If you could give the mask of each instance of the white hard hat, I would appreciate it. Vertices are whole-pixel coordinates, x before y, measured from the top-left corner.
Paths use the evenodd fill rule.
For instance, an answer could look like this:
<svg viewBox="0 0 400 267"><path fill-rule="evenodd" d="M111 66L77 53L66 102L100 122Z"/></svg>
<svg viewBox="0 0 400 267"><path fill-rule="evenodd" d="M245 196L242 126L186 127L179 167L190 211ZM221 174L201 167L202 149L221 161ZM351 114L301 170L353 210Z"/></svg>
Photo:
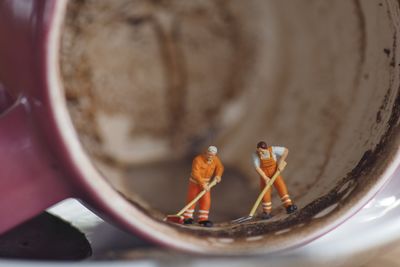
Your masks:
<svg viewBox="0 0 400 267"><path fill-rule="evenodd" d="M216 146L209 146L207 151L209 152L207 153L216 154L217 154L218 150Z"/></svg>

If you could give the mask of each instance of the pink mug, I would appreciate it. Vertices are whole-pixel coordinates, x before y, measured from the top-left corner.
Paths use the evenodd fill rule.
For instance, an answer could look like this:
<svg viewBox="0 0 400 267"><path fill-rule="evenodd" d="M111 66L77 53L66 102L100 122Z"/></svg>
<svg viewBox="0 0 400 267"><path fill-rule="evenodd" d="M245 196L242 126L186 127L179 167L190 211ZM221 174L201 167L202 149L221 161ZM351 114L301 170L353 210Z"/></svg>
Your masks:
<svg viewBox="0 0 400 267"><path fill-rule="evenodd" d="M251 254L270 253L303 245L332 230L363 207L388 181L400 161L398 150L400 141L398 128L399 106L398 13L399 3L393 0L381 5L374 1L350 1L315 3L232 1L218 5L184 2L162 5L148 2L86 1L81 3L51 0L43 1L3 0L0 4L0 161L1 214L0 233L3 233L65 198L77 198L103 218L156 243L176 249L207 254ZM222 219L242 215L256 197L256 186L249 186L248 191L241 185L255 183L244 178L229 182L229 169L255 176L249 158L260 138L274 140L290 148L289 164L285 174L290 191L299 208L298 213L288 216L280 211L272 221L245 226L222 224L213 230L183 227L166 223L152 205L130 196L97 165L81 130L64 94L70 90L67 77L61 69L66 59L60 59L60 48L65 45L62 40L72 28L85 44L95 45L83 52L100 87L122 73L127 82L117 83L120 89L137 82L142 76L121 71L119 61L130 68L146 70L145 86L167 83L169 91L161 96L154 90L148 101L173 99L171 103L181 103L168 108L172 115L165 127L160 146L182 140L182 148L177 149L177 160L187 163L182 157L192 148L204 147L209 140L220 148L222 161L226 162L227 176L215 190L215 203L226 202L220 208ZM172 213L184 204L183 200L170 204L161 192L171 189L164 179L164 184L150 192L148 183L131 189L139 194L145 194L149 203L158 203L161 213ZM110 154L112 159L125 160L135 167L141 152L139 147L136 154ZM158 73L156 56L171 63L166 76ZM154 49L153 35L154 30L167 45L164 50ZM139 63L126 63L124 58L132 55L137 59L150 56ZM133 99L143 97L140 87L127 93ZM163 105L146 101L134 105L155 108ZM124 115L140 119L140 112L126 109ZM158 120L165 110L159 107L151 119ZM118 130L106 125L102 129L108 134L115 134ZM118 179L127 179L119 166L111 166L119 173ZM165 160L169 158L168 150L163 150L156 155ZM107 50L114 54L106 60L98 61ZM66 23L66 18L82 22L78 26ZM112 50L115 43L125 45L120 49ZM84 78L71 76L78 85ZM115 33L108 43L106 33ZM121 13L113 17L108 15L117 11ZM177 191L185 192L186 184ZM227 212L233 205L238 210ZM136 50L129 50L132 41ZM223 189L229 183L233 189ZM118 120L111 116L107 122ZM170 174L170 179L180 178ZM72 69L81 67L72 64Z"/></svg>

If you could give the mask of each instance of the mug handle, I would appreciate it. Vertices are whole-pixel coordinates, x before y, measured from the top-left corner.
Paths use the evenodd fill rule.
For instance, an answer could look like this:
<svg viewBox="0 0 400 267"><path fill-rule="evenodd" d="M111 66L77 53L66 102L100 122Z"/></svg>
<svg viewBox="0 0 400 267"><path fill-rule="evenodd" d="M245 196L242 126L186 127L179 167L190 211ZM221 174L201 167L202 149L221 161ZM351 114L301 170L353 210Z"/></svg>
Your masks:
<svg viewBox="0 0 400 267"><path fill-rule="evenodd" d="M72 196L70 187L65 178L65 174L60 171L55 158L51 156L43 141L39 138L30 115L24 102L21 98L15 105L11 107L0 115L0 214L1 218L0 223L0 234L5 232L10 229L40 213L45 209L62 200Z"/></svg>

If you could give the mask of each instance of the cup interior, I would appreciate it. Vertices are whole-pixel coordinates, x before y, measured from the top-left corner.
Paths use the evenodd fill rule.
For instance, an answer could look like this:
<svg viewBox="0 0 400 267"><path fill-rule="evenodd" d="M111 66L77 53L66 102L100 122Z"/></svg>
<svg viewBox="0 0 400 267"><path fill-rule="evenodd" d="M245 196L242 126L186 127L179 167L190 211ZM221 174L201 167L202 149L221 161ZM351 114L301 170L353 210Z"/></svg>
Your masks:
<svg viewBox="0 0 400 267"><path fill-rule="evenodd" d="M190 238L191 242L208 238L212 244L216 240L230 249L235 247L246 248L257 246L272 248L279 242L286 244L344 218L345 214L366 202L366 197L376 190L388 176L383 173L396 161L398 145L398 119L400 110L397 36L398 2L354 1L179 1L114 0L94 1L86 0L68 2L61 39L60 56L61 73L68 111L85 152L102 175L121 195L152 218L175 229L179 238ZM212 144L216 145L225 168L221 183L213 190L210 217L215 223L214 228L184 227L163 222L165 214L174 214L184 206L193 157ZM289 149L288 164L283 176L292 199L299 208L298 212L287 215L275 190L273 190L273 218L266 221L234 225L229 221L247 215L259 192L259 178L251 162L251 156L260 140Z"/></svg>

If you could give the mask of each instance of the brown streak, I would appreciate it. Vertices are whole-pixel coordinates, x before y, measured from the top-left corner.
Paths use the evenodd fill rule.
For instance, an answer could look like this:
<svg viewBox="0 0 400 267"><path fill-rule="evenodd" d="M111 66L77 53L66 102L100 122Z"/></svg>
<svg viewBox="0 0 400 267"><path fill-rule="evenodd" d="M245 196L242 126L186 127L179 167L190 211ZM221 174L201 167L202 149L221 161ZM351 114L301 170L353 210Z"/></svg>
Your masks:
<svg viewBox="0 0 400 267"><path fill-rule="evenodd" d="M355 7L355 12L357 16L358 20L358 25L361 35L359 41L359 56L357 64L357 69L355 77L353 83L353 88L358 88L358 90L352 90L350 103L354 102L357 94L356 94L360 88L360 82L362 74L363 66L365 61L366 53L366 42L367 44L366 36L366 32L365 17L363 13L361 5L360 0L354 0L353 3ZM335 121L331 138L327 145L327 151L323 162L319 172L314 180L311 184L317 183L322 177L330 161L330 158L336 143L337 137L339 133L343 126L343 122ZM351 105L348 105L346 113L351 107Z"/></svg>
<svg viewBox="0 0 400 267"><path fill-rule="evenodd" d="M187 85L187 74L185 65L184 54L179 46L180 30L180 25L177 18L173 24L173 28L170 34L166 33L159 21L153 17L151 21L158 40L161 57L164 67L167 91L167 99L169 114L169 120L170 122L169 129L172 135L172 144L180 137L176 136L182 126L185 112L185 100L187 93L185 89Z"/></svg>

